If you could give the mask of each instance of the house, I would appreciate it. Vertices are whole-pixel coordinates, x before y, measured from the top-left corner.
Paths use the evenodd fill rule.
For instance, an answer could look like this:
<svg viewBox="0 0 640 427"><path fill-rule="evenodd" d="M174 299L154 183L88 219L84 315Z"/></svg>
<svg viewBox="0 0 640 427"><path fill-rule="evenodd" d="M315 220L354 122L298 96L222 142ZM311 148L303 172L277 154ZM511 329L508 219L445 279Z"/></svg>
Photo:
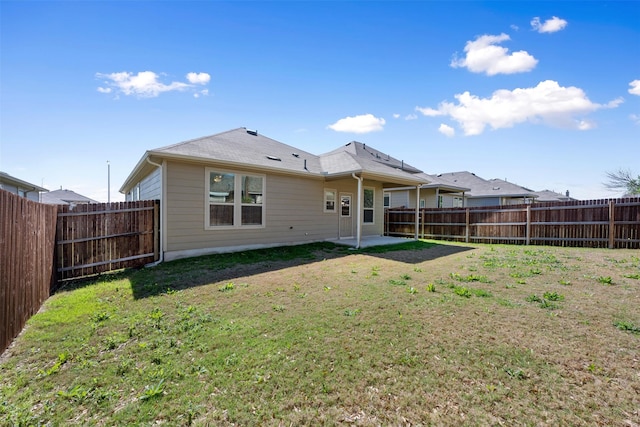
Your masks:
<svg viewBox="0 0 640 427"><path fill-rule="evenodd" d="M386 166L413 174L418 179L428 184L421 185L419 195L419 207L451 207L463 205L464 193L468 188L449 183L431 175L426 174L419 169L363 143L353 141L337 149L331 153L344 151L362 160L370 160ZM416 207L416 187L387 188L383 193L384 207Z"/></svg>
<svg viewBox="0 0 640 427"><path fill-rule="evenodd" d="M357 248L363 236L381 236L384 230L383 191L387 188L403 186L417 188L426 182L423 178L401 168L391 167L373 156L367 157L354 154L352 143L324 155L316 155L274 140L246 128L239 128L218 134L146 151L120 189L128 200L159 199L161 207L161 253L165 260L209 254L349 238L355 238Z"/></svg>
<svg viewBox="0 0 640 427"><path fill-rule="evenodd" d="M81 204L98 203L98 202L85 196L78 194L73 191L60 188L62 189L51 191L47 193L42 194L41 198L41 202L46 204L67 205L75 206Z"/></svg>
<svg viewBox="0 0 640 427"><path fill-rule="evenodd" d="M50 190L44 188L20 179L12 176L7 173L0 171L0 189L4 190L36 202L40 202L40 193L46 192Z"/></svg>
<svg viewBox="0 0 640 427"><path fill-rule="evenodd" d="M466 171L456 172L438 174L437 177L447 182L469 188L465 193L465 206L473 207L486 206L499 206L529 203L536 198L535 193L531 190L513 183L500 179L492 179L486 180L473 173Z"/></svg>
<svg viewBox="0 0 640 427"><path fill-rule="evenodd" d="M570 197L568 189L565 194L563 194L548 190L541 191L537 191L533 193L537 195L535 202L557 202L572 201L576 199Z"/></svg>
<svg viewBox="0 0 640 427"><path fill-rule="evenodd" d="M408 207L412 208L417 206L421 208L456 207L461 207L465 206L465 192L470 190L469 188L447 182L437 176L431 175L422 172L415 175L430 183L421 186L419 197L419 204L416 203L416 192L411 188L396 188L387 190L385 200L389 201L385 207Z"/></svg>

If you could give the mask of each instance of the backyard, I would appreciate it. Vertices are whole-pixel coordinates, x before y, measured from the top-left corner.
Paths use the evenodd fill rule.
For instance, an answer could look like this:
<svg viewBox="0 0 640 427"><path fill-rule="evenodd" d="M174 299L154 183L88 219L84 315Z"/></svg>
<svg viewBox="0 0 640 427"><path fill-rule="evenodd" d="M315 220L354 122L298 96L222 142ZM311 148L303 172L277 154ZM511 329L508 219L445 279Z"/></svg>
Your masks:
<svg viewBox="0 0 640 427"><path fill-rule="evenodd" d="M52 296L0 358L0 418L10 425L376 425L599 425L640 426L640 251L549 247L465 244L421 241L357 251L327 243L178 260L148 269L130 270L67 286Z"/></svg>

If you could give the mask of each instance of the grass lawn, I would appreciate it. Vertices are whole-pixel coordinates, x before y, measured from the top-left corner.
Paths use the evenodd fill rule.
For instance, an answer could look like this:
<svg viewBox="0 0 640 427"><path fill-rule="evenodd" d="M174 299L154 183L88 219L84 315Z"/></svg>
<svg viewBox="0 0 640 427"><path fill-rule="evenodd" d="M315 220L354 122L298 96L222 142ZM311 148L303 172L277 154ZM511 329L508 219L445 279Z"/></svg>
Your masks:
<svg viewBox="0 0 640 427"><path fill-rule="evenodd" d="M50 298L0 360L0 420L10 425L385 425L594 425L639 426L640 418L640 251L412 242L403 245L355 251L327 243L180 260L149 269L128 271L67 287Z"/></svg>

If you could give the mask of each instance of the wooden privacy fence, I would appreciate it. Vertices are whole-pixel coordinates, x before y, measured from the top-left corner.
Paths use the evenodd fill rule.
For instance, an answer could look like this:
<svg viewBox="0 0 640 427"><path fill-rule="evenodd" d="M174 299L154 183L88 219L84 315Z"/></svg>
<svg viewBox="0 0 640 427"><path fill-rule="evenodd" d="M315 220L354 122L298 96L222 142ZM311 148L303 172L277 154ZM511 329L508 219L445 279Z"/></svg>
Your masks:
<svg viewBox="0 0 640 427"><path fill-rule="evenodd" d="M87 204L72 206L60 206L57 222L56 245L56 256L57 274L60 281L93 275L118 269L143 266L159 259L159 201L123 202L99 204Z"/></svg>
<svg viewBox="0 0 640 427"><path fill-rule="evenodd" d="M526 205L456 208L424 208L419 210L418 227L418 236L424 238L479 243L492 243L617 248L640 249L640 197L583 201L538 203ZM393 236L415 236L416 218L416 209L392 208L385 211L385 234Z"/></svg>
<svg viewBox="0 0 640 427"><path fill-rule="evenodd" d="M54 266L54 249L57 206L40 204L0 189L0 354L6 349L15 336L19 334L28 319L38 311L44 301L49 297L51 288L55 281Z"/></svg>

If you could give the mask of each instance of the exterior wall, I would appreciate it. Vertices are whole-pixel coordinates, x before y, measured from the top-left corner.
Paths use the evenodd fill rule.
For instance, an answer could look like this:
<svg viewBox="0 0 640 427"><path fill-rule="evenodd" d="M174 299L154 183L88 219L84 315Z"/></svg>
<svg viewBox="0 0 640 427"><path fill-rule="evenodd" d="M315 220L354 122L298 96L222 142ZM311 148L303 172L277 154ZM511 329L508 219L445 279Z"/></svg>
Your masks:
<svg viewBox="0 0 640 427"><path fill-rule="evenodd" d="M206 202L205 198L206 168L216 166L168 161L166 165L166 198L165 202L166 221L165 260L181 257L236 250L304 243L338 238L340 209L338 205L336 212L324 212L324 189L353 193L353 207L357 205L357 180L351 179L328 181L273 174L265 174L264 213L264 228L205 229ZM363 186L375 188L374 211L374 224L362 226L362 235L383 235L384 224L382 184L364 181ZM235 169L236 173L256 173L248 169ZM354 208L352 215L357 215Z"/></svg>
<svg viewBox="0 0 640 427"><path fill-rule="evenodd" d="M155 200L161 198L161 168L157 167L153 172L143 179L140 183L140 200Z"/></svg>
<svg viewBox="0 0 640 427"><path fill-rule="evenodd" d="M389 192L390 196L390 208L399 207L410 207L409 194L409 190L402 190L400 191L393 191ZM414 198L415 201L415 195Z"/></svg>
<svg viewBox="0 0 640 427"><path fill-rule="evenodd" d="M377 235L379 236L384 234L384 217L383 194L383 190L382 183L368 180L364 180L363 185L363 191L365 187L374 188L374 220L373 224L363 224L362 229L362 236L372 236ZM354 215L358 215L355 209L357 205L357 182L355 179L351 179L355 185L354 192L354 198L353 203L354 207ZM364 217L361 212L361 221Z"/></svg>
<svg viewBox="0 0 640 427"><path fill-rule="evenodd" d="M11 193L18 195L32 201L39 202L40 200L40 196L39 192L30 190L20 187L16 186L16 185L3 182L0 182L0 188Z"/></svg>
<svg viewBox="0 0 640 427"><path fill-rule="evenodd" d="M467 202L466 206L471 207L497 206L500 205L500 197L484 197L482 198L469 198L465 201Z"/></svg>
<svg viewBox="0 0 640 427"><path fill-rule="evenodd" d="M152 200L161 199L161 168L155 168L152 172L145 177L132 188L125 196L125 201Z"/></svg>

